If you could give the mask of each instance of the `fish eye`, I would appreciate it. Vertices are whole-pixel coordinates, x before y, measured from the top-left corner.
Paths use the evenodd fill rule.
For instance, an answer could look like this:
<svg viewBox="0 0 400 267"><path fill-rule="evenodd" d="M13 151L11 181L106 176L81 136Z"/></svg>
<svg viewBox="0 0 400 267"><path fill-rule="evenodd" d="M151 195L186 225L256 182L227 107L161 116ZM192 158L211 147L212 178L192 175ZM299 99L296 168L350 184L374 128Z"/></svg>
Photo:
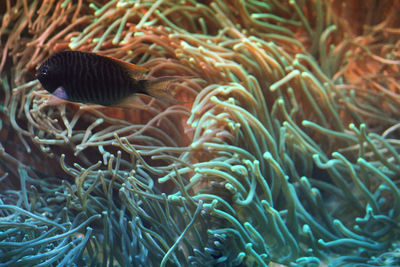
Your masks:
<svg viewBox="0 0 400 267"><path fill-rule="evenodd" d="M43 67L41 71L42 76L43 75L47 75L48 73L48 68L47 67Z"/></svg>

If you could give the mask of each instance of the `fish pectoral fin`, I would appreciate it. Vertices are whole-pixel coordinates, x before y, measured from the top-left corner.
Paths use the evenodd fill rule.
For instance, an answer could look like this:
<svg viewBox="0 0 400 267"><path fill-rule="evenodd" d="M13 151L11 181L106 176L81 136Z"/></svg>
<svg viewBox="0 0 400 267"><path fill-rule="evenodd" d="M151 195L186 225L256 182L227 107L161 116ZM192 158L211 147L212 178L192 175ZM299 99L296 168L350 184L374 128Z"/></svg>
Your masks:
<svg viewBox="0 0 400 267"><path fill-rule="evenodd" d="M52 96L54 96L63 100L68 100L68 98L67 94L65 90L62 86L58 87L52 94Z"/></svg>
<svg viewBox="0 0 400 267"><path fill-rule="evenodd" d="M63 87L60 86L52 93L46 102L46 105L50 106L64 104L70 103L74 104L78 104L76 102L70 101Z"/></svg>
<svg viewBox="0 0 400 267"><path fill-rule="evenodd" d="M132 95L130 96L125 98L125 99L118 103L111 106L112 107L125 108L134 109L132 108L144 110L148 110L151 108L137 95Z"/></svg>
<svg viewBox="0 0 400 267"><path fill-rule="evenodd" d="M68 102L68 97L63 87L60 86L52 93L46 103L48 105L57 105L62 104Z"/></svg>
<svg viewBox="0 0 400 267"><path fill-rule="evenodd" d="M51 106L63 104L67 103L71 103L71 102L57 97L53 95L51 95L49 99L46 101L46 105Z"/></svg>
<svg viewBox="0 0 400 267"><path fill-rule="evenodd" d="M107 56L103 56L111 60L122 68L129 73L130 76L135 79L142 79L145 73L149 71L149 69L144 68L129 62L124 61L119 59Z"/></svg>

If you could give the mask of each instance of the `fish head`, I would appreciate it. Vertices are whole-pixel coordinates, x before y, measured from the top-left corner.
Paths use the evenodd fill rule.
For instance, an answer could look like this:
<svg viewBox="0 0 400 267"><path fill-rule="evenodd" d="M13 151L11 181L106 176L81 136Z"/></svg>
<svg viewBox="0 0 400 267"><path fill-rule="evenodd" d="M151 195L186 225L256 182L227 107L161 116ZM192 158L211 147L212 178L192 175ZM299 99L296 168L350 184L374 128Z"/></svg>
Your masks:
<svg viewBox="0 0 400 267"><path fill-rule="evenodd" d="M58 87L62 86L61 81L62 74L60 69L55 65L51 64L47 61L46 60L39 68L36 74L36 78L39 80L42 85L48 92L53 93Z"/></svg>

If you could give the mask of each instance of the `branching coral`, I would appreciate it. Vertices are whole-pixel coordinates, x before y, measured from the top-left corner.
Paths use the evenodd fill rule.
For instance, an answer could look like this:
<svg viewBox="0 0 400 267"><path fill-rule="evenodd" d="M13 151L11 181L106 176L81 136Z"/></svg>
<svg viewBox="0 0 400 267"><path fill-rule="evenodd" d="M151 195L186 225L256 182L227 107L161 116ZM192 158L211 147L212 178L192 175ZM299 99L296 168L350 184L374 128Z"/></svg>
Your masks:
<svg viewBox="0 0 400 267"><path fill-rule="evenodd" d="M261 266L273 263L292 265L316 266L322 262L334 266L358 263L381 265L398 263L400 200L399 86L396 77L400 63L396 38L400 27L394 13L384 18L368 12L352 23L360 3L352 0L348 7L340 1L253 1L128 1L21 1L2 7L1 46L2 124L0 157L1 181L1 263L79 265L136 265ZM188 104L170 105L143 96L149 110L125 110L77 104L50 106L46 103L49 95L29 73L50 54L67 48L95 52L127 60L150 69L149 76L171 75L185 77L172 85L174 97ZM386 0L374 8L381 11L398 2ZM43 166L43 156L51 163Z"/></svg>

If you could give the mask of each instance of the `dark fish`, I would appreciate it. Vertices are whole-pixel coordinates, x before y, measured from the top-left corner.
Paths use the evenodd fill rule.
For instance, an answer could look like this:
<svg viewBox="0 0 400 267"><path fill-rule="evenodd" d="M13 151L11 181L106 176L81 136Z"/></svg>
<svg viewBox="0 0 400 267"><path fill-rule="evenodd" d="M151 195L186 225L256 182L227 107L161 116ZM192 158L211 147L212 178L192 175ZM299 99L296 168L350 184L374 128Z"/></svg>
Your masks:
<svg viewBox="0 0 400 267"><path fill-rule="evenodd" d="M63 100L75 102L99 104L105 106L128 107L136 107L143 104L135 94L144 94L173 102L180 102L173 99L166 90L173 77L162 77L152 80L144 79L144 74L149 70L139 66L114 58L85 52L75 51L63 51L55 54L45 61L38 69L36 76L44 88L54 96Z"/></svg>

